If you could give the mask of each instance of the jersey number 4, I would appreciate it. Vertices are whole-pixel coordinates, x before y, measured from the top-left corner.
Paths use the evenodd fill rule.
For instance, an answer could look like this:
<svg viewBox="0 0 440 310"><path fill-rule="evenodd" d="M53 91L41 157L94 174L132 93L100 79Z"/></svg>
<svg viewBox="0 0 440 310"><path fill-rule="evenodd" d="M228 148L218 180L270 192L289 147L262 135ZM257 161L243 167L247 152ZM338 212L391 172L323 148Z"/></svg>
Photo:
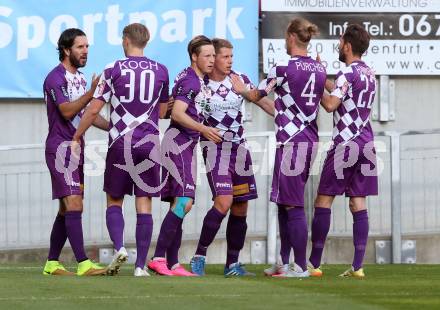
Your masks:
<svg viewBox="0 0 440 310"><path fill-rule="evenodd" d="M138 82L139 82L139 98L138 98L141 103L147 104L151 103L153 97L155 78L155 73L151 70L142 70L140 74ZM120 103L126 103L134 101L136 85L135 87L136 79L136 75L134 70L130 69L121 69L121 76L129 76L129 83L125 84L125 86L128 90L128 96L120 96ZM148 90L145 89L148 88Z"/></svg>
<svg viewBox="0 0 440 310"><path fill-rule="evenodd" d="M316 76L315 78L315 73L312 73L309 78L306 84L301 93L301 97L306 98L308 98L308 101L306 103L307 106L314 106L315 104L312 100L318 96L315 93L314 95L315 82Z"/></svg>

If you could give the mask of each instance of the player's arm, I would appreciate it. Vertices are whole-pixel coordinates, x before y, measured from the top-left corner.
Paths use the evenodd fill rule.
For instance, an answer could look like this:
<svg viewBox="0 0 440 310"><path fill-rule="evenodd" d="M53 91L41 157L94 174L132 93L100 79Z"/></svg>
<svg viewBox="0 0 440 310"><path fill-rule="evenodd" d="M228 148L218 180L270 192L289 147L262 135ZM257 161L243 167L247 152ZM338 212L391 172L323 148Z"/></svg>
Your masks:
<svg viewBox="0 0 440 310"><path fill-rule="evenodd" d="M262 92L257 89L252 88L250 90L246 85L240 78L238 75L232 74L231 77L231 82L234 90L240 94L249 101L254 102L258 106L264 110L268 115L274 116L274 102L265 96L263 96Z"/></svg>
<svg viewBox="0 0 440 310"><path fill-rule="evenodd" d="M95 90L100 78L100 76L93 75L92 79L92 83L91 87L86 93L76 100L72 101L67 101L58 105L59 110L61 114L66 120L70 120L84 108L90 101L93 97Z"/></svg>
<svg viewBox="0 0 440 310"><path fill-rule="evenodd" d="M234 74L231 78L233 85L233 89L235 83L235 88L239 89L239 93L243 93L245 96L241 95L248 100L251 99L259 99L255 101L250 100L265 111L268 115L274 116L275 107L274 106L274 102L265 96L262 96L262 93L256 89L247 76L243 75L242 74L241 79L238 75ZM252 90L252 92L247 92L248 90Z"/></svg>
<svg viewBox="0 0 440 310"><path fill-rule="evenodd" d="M324 93L321 99L321 104L328 113L332 112L336 110L342 102L341 99L336 96L329 94L324 92Z"/></svg>
<svg viewBox="0 0 440 310"><path fill-rule="evenodd" d="M345 74L341 71L337 75L334 83L326 79L326 88L331 94L324 92L323 96L321 100L321 104L327 112L332 112L336 110L342 102L342 100L348 91L351 86L350 77Z"/></svg>
<svg viewBox="0 0 440 310"><path fill-rule="evenodd" d="M335 87L335 86L334 82L329 79L326 79L325 85L325 89L329 92L331 92ZM316 58L316 62L317 61L322 64L321 59L319 53L318 53Z"/></svg>
<svg viewBox="0 0 440 310"><path fill-rule="evenodd" d="M260 100L261 98L260 92L256 89L248 89L245 84L239 76L235 74L231 74L230 79L231 77L231 83L235 92L239 93L241 95L247 100L255 103L256 102Z"/></svg>
<svg viewBox="0 0 440 310"><path fill-rule="evenodd" d="M262 109L269 115L273 117L275 112L275 108L274 101L269 99L268 97L265 97L256 102L254 103Z"/></svg>
<svg viewBox="0 0 440 310"><path fill-rule="evenodd" d="M169 119L171 114L171 112L174 102L174 98L171 96L169 96L169 77L167 67L163 66L165 74L165 78L162 89L161 90L159 101L160 102L159 117L161 119Z"/></svg>
<svg viewBox="0 0 440 310"><path fill-rule="evenodd" d="M333 91L335 88L335 83L329 79L326 79L325 85L325 89L329 92Z"/></svg>
<svg viewBox="0 0 440 310"><path fill-rule="evenodd" d="M185 127L199 132L205 137L209 140L218 143L222 141L222 137L221 136L216 128L209 127L202 124L192 119L186 112L188 105L187 103L181 100L177 99L174 103L171 114L171 119L176 122Z"/></svg>
<svg viewBox="0 0 440 310"><path fill-rule="evenodd" d="M108 121L103 117L99 114L98 114L94 122L93 121L93 126L102 130L107 131L109 130L109 121Z"/></svg>
<svg viewBox="0 0 440 310"><path fill-rule="evenodd" d="M168 101L160 103L160 107L159 118L164 119L169 119L171 116L171 112L173 108L174 103L174 99L171 95L168 100Z"/></svg>
<svg viewBox="0 0 440 310"><path fill-rule="evenodd" d="M87 129L94 123L98 116L100 111L104 105L106 103L105 102L95 98L91 101L89 105L86 109L83 116L82 117L77 129L73 137L73 141L79 142L78 141L80 140L81 136L83 136ZM107 127L108 129L108 124Z"/></svg>
<svg viewBox="0 0 440 310"><path fill-rule="evenodd" d="M325 89L329 92L331 92L335 87L335 83L329 79L326 79L325 84ZM318 52L316 59L319 63L322 63L321 60L319 53Z"/></svg>

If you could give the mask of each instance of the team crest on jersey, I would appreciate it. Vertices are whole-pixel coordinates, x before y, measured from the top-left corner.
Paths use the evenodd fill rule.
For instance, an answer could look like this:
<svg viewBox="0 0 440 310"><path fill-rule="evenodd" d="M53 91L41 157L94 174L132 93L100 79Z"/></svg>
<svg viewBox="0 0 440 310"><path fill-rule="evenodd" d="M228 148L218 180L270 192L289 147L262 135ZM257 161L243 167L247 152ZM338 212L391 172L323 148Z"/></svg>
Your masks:
<svg viewBox="0 0 440 310"><path fill-rule="evenodd" d="M77 78L76 75L73 80L73 84L78 91L80 87L80 82Z"/></svg>
<svg viewBox="0 0 440 310"><path fill-rule="evenodd" d="M203 96L207 99L210 99L212 94L211 91L211 89L207 86L203 84L202 84L201 88L201 92Z"/></svg>
<svg viewBox="0 0 440 310"><path fill-rule="evenodd" d="M218 90L218 94L223 97L225 97L228 93L229 90L223 85L221 85Z"/></svg>
<svg viewBox="0 0 440 310"><path fill-rule="evenodd" d="M97 88L98 86L98 95L101 96L103 95L105 86L105 81L103 80L98 84Z"/></svg>
<svg viewBox="0 0 440 310"><path fill-rule="evenodd" d="M346 95L345 94L347 93L349 86L349 85L348 81L345 81L341 88L341 90L342 94Z"/></svg>

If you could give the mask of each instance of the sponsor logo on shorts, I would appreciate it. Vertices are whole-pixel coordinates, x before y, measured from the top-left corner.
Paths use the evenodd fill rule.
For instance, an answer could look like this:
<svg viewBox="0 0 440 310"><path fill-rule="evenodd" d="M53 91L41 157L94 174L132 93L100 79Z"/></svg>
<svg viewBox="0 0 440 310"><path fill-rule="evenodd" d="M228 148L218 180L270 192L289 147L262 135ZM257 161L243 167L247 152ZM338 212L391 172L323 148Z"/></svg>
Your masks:
<svg viewBox="0 0 440 310"><path fill-rule="evenodd" d="M256 188L255 184L250 184L249 188L251 189L249 190L255 190Z"/></svg>
<svg viewBox="0 0 440 310"><path fill-rule="evenodd" d="M214 185L218 188L228 188L228 189L232 187L230 183L222 183L218 182Z"/></svg>
<svg viewBox="0 0 440 310"><path fill-rule="evenodd" d="M81 184L77 182L72 181L71 184L71 186L80 187L81 187Z"/></svg>
<svg viewBox="0 0 440 310"><path fill-rule="evenodd" d="M194 185L188 184L186 184L185 189L194 190L195 189Z"/></svg>

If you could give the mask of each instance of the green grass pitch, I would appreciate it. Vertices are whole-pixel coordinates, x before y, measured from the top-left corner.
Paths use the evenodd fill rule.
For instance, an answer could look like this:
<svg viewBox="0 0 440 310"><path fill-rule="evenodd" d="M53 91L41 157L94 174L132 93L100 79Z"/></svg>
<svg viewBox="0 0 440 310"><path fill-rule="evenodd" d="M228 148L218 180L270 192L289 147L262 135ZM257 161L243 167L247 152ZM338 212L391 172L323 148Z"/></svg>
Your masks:
<svg viewBox="0 0 440 310"><path fill-rule="evenodd" d="M149 278L133 278L131 266L125 266L117 277L59 277L42 275L42 265L1 265L0 270L0 309L94 309L171 309L176 310L193 309L235 309L293 309L297 310L324 309L440 309L440 266L428 265L369 265L365 266L366 276L364 280L336 277L348 266L338 265L325 265L323 278L291 279L278 279L270 278L262 276L263 265L247 265L248 269L259 274L254 278L224 278L221 265L210 265L207 269L208 276L199 278L177 278L153 276Z"/></svg>

